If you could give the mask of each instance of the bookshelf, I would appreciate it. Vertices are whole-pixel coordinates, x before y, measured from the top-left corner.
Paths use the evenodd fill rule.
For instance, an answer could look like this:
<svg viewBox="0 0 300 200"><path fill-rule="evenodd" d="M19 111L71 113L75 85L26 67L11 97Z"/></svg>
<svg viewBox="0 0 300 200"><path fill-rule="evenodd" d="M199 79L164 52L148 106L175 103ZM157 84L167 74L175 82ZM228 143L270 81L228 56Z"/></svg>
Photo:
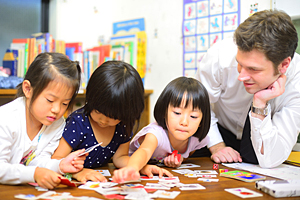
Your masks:
<svg viewBox="0 0 300 200"><path fill-rule="evenodd" d="M139 128L137 129L138 131L142 128L150 123L150 96L153 92L153 90L145 90L144 99L145 103L145 107L140 119ZM0 89L0 106L4 104L9 102L14 99L17 89ZM84 93L79 93L76 98L77 103L79 101L84 102L85 98L85 93L83 92ZM136 130L136 128L133 129Z"/></svg>

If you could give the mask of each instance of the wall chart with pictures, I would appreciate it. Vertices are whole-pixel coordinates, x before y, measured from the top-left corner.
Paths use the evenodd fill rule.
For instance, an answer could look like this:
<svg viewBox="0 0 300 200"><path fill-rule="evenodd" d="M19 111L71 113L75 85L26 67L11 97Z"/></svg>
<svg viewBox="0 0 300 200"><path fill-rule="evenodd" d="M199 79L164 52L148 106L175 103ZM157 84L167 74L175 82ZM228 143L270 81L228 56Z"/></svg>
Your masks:
<svg viewBox="0 0 300 200"><path fill-rule="evenodd" d="M182 25L183 39L183 76L189 76L194 77L199 63L207 50L211 46L218 41L228 37L232 37L235 30L238 26L240 22L240 0L183 0L183 21Z"/></svg>

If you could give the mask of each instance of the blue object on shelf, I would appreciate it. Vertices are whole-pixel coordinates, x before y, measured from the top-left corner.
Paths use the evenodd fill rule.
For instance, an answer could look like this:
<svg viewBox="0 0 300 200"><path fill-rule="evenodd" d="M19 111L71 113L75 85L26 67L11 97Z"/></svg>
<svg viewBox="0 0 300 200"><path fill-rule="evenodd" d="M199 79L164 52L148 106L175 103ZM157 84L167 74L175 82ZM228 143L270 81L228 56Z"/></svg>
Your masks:
<svg viewBox="0 0 300 200"><path fill-rule="evenodd" d="M0 76L0 89L12 89L16 88L17 85L21 83L22 83L23 79L23 78L18 77L14 76L6 77Z"/></svg>
<svg viewBox="0 0 300 200"><path fill-rule="evenodd" d="M14 55L13 51L9 49L8 49L5 54L3 60L3 68L7 68L10 69L10 76L17 76L17 59Z"/></svg>

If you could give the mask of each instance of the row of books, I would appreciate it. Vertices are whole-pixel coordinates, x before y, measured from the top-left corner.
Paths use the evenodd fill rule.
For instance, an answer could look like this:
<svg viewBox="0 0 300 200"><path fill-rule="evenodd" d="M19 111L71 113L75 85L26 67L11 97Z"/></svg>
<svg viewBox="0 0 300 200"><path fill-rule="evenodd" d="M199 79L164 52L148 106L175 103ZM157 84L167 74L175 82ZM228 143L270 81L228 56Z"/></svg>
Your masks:
<svg viewBox="0 0 300 200"><path fill-rule="evenodd" d="M38 54L45 52L58 52L67 55L72 61L79 61L83 73L83 77L81 86L84 88L94 70L104 62L108 60L121 60L130 64L136 68L143 79L144 75L145 69L145 51L146 47L145 42L145 34L138 34L130 35L129 40L127 36L123 38L121 37L111 38L111 44L97 46L84 50L82 47L82 42L77 42L67 43L60 40L56 40L48 33L38 33L30 35L30 38L17 38L13 39L8 53L5 54L3 62L3 67L8 66L9 61L14 60L10 63L11 75L20 77L24 77L28 68ZM11 56L6 56L9 52Z"/></svg>
<svg viewBox="0 0 300 200"><path fill-rule="evenodd" d="M27 38L14 38L11 43L3 59L3 68L9 68L10 75L14 76L23 77L26 73L28 68L35 58L39 53L48 52L56 52L65 53L64 45L65 47L64 41L57 40L53 39L52 35L48 33L36 33Z"/></svg>

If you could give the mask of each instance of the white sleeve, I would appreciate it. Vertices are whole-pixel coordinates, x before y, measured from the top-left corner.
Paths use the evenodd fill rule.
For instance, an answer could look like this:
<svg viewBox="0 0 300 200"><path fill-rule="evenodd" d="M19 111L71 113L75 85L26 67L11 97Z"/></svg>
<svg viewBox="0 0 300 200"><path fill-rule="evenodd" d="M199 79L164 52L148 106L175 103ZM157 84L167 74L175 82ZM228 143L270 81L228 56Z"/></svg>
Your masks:
<svg viewBox="0 0 300 200"><path fill-rule="evenodd" d="M63 119L60 119L60 120L50 126L48 126L41 137L41 139L38 145L38 149L40 153L31 161L29 165L31 166L35 166L42 167L52 170L58 173L60 173L59 166L59 164L61 160L51 159L51 157L58 146L59 144L60 139L61 139L65 123Z"/></svg>
<svg viewBox="0 0 300 200"><path fill-rule="evenodd" d="M196 79L198 80L204 85L208 92L211 105L212 104L216 102L217 102L221 94L222 88L221 89L222 74L219 65L219 49L215 45L207 51L207 53L202 59L199 65L199 67L196 74ZM211 126L208 134L210 139L208 145L206 146L210 147L223 141L222 137L217 126L218 119L216 118L215 114L212 109L211 112Z"/></svg>
<svg viewBox="0 0 300 200"><path fill-rule="evenodd" d="M262 120L251 116L251 112L250 111L251 133L251 139L253 146L255 152L260 166L264 168L270 168L275 167L283 163L287 159L290 154L293 147L295 145L300 128L300 97L293 99L287 107L287 105L280 110L280 112L276 112L271 119L271 114L268 115ZM263 144L264 154L261 154L261 148ZM269 113L271 113L271 107L269 104L268 107Z"/></svg>
<svg viewBox="0 0 300 200"><path fill-rule="evenodd" d="M6 126L2 126L2 123L0 126L0 164L1 168L0 173L0 183L3 184L19 184L31 182L35 182L34 179L35 166L28 167L18 163L19 161L14 162L12 159L11 155L21 153L19 152L12 152L12 147L14 143L13 137L11 132Z"/></svg>

